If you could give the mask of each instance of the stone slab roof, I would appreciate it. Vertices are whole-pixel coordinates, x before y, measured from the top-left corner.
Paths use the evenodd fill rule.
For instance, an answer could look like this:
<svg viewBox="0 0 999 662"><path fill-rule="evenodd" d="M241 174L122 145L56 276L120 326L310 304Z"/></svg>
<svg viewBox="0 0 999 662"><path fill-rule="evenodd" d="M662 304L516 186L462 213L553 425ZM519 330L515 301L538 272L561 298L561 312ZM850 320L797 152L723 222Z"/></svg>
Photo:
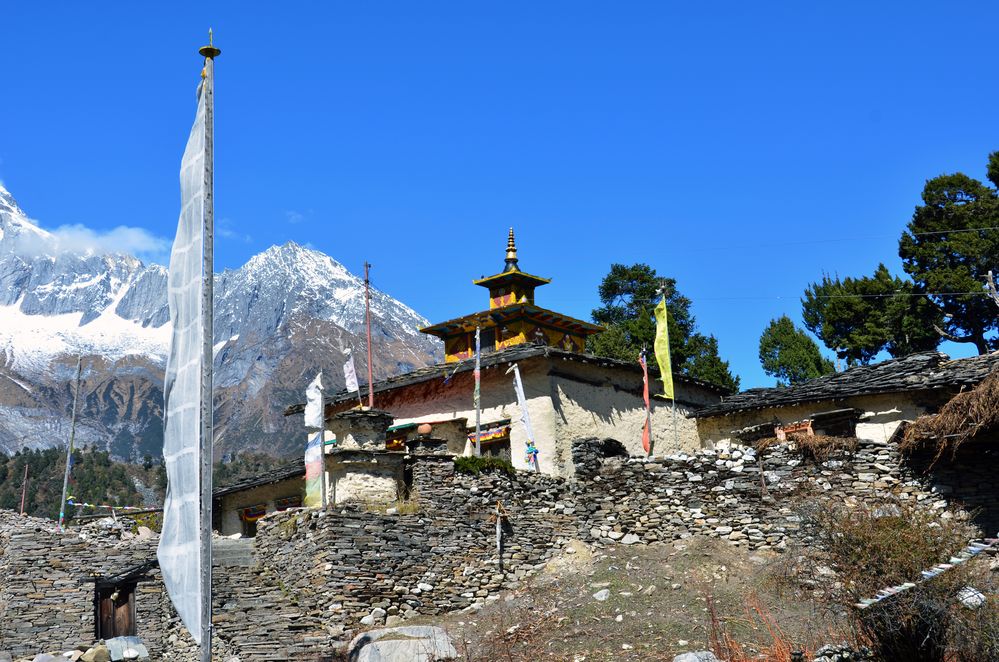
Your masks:
<svg viewBox="0 0 999 662"><path fill-rule="evenodd" d="M216 498L251 488L267 485L305 475L304 455L290 462L265 473L242 480L213 491L213 497Z"/></svg>
<svg viewBox="0 0 999 662"><path fill-rule="evenodd" d="M642 371L637 361L632 362L569 351L544 345L522 344L498 352L484 353L481 357L481 367L485 368L496 365L524 360L536 357L544 357L590 364L638 372ZM474 368L474 359L467 359L460 362L440 363L375 382L373 391L377 393L404 387L439 378L444 378L454 373L471 372ZM674 372L675 383L695 385L720 394L728 393L726 389L717 385ZM337 404L349 400L356 399L356 392L342 390L324 398L325 404ZM288 406L283 413L287 416L304 412L304 403ZM659 376L655 360L649 360L649 377Z"/></svg>
<svg viewBox="0 0 999 662"><path fill-rule="evenodd" d="M923 352L866 366L855 366L841 372L785 387L755 388L724 397L719 404L707 406L690 414L691 418L706 418L729 415L737 412L781 407L813 402L836 401L855 396L913 391L956 390L978 384L999 364L999 352L967 358L951 360L948 355L940 352Z"/></svg>

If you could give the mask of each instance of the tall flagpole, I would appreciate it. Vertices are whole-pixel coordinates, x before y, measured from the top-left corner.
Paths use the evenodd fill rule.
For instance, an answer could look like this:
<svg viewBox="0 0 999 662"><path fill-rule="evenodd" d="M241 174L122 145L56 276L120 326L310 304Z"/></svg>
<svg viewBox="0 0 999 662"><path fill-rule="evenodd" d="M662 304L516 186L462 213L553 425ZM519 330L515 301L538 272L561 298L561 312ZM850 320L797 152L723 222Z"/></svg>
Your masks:
<svg viewBox="0 0 999 662"><path fill-rule="evenodd" d="M203 352L202 370L200 464L201 510L200 526L201 594L201 662L211 662L212 654L212 491L213 429L213 281L214 275L213 252L213 135L214 113L214 59L222 52L212 44L212 30L208 30L210 44L199 49L199 53L205 58L204 76L205 112L204 208L202 291Z"/></svg>
<svg viewBox="0 0 999 662"><path fill-rule="evenodd" d="M365 261L364 265L365 273L365 306L367 349L368 395L368 405L369 409L373 409L373 379L372 356L371 324L370 311L370 287L369 270L371 265Z"/></svg>
<svg viewBox="0 0 999 662"><path fill-rule="evenodd" d="M478 325L476 328L475 341L474 396L476 411L475 446L475 456L481 456L481 367L480 361L481 349L481 330Z"/></svg>
<svg viewBox="0 0 999 662"><path fill-rule="evenodd" d="M82 354L78 359L72 410L71 415L71 427L67 450L67 455L66 462L60 507L58 529L63 532L65 517L65 507L67 498L68 482L70 476L72 456L74 446L78 396L79 392L82 367Z"/></svg>

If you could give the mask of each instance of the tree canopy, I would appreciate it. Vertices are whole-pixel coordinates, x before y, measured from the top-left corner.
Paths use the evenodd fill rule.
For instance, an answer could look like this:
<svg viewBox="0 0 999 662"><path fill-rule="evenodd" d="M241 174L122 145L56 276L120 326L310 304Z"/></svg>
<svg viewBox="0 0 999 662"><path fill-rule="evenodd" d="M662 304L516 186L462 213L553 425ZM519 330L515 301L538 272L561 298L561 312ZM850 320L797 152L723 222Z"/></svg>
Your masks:
<svg viewBox="0 0 999 662"><path fill-rule="evenodd" d="M830 349L851 363L868 363L884 350L894 357L937 348L942 339L974 344L980 354L999 348L999 311L983 289L988 271L999 268L999 190L999 151L989 155L987 175L994 188L962 173L942 175L926 181L922 193L922 204L917 206L900 239L898 253L908 279L892 275L882 263L872 276L839 278L827 275L806 289L802 302L803 323Z"/></svg>
<svg viewBox="0 0 999 662"><path fill-rule="evenodd" d="M932 326L942 319L940 312L925 296L919 296L921 290L911 282L892 275L884 264L880 264L872 276L857 278L848 277L844 279L824 275L822 281L812 284L806 289L802 304L803 320L807 329L816 335L827 347L849 363L869 364L882 350L894 357L935 349L941 339Z"/></svg>
<svg viewBox="0 0 999 662"><path fill-rule="evenodd" d="M28 450L19 452L12 456L0 455L0 509L19 509L25 465L28 467L28 486L25 502L25 510L27 514L54 519L58 518L65 464L65 450L56 448L41 450ZM111 460L107 452L93 450L75 450L73 456L73 465L68 494L81 501L93 503L135 506L141 504L141 497L124 465ZM67 516L72 516L76 508L67 508Z"/></svg>
<svg viewBox="0 0 999 662"><path fill-rule="evenodd" d="M923 204L917 207L899 242L899 254L906 272L917 286L925 291L944 315L939 325L946 339L974 344L981 355L999 346L999 341L992 335L999 327L999 315L994 303L983 294L983 286L988 270L999 268L999 229L999 196L997 190L961 173L937 176L926 182L922 195ZM993 152L989 157L987 173L992 185L999 186L999 152Z"/></svg>
<svg viewBox="0 0 999 662"><path fill-rule="evenodd" d="M598 355L629 361L636 361L640 351L646 347L651 353L656 333L654 309L659 299L658 288L663 285L667 304L671 360L674 371L722 386L733 391L738 390L740 380L731 373L728 362L720 359L716 337L697 332L695 319L690 310L692 302L677 290L675 279L660 277L652 267L646 264L639 263L631 265L613 264L597 290L603 305L592 312L593 320L606 328L604 332L590 338L587 345L588 351Z"/></svg>
<svg viewBox="0 0 999 662"><path fill-rule="evenodd" d="M776 378L779 384L785 385L793 384L834 372L834 366L832 362L821 355L818 345L802 330L795 326L791 319L785 315L777 319L773 319L761 335L759 346L759 355L762 366L766 373Z"/></svg>

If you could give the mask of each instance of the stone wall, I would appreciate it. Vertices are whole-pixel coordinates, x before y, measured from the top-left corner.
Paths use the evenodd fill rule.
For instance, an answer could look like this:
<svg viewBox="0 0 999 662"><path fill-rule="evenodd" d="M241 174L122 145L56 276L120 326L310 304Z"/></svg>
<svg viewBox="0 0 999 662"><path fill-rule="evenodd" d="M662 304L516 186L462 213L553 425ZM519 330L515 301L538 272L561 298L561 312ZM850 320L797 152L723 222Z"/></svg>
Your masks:
<svg viewBox="0 0 999 662"><path fill-rule="evenodd" d="M254 541L220 541L247 545L253 557L244 567L216 568L215 609L219 654L237 654L246 659L276 649L270 659L317 659L304 655L330 651L333 640L358 627L417 614L431 615L479 606L534 574L572 538L598 546L648 543L704 535L754 549L779 549L804 536L798 510L805 494L819 494L838 502L858 501L893 493L947 513L956 512L958 499L995 517L999 503L995 481L995 457L981 451L938 463L928 473L925 466L902 460L892 445L861 441L855 452L835 451L826 462L805 461L792 447L776 446L759 455L748 448L728 448L676 454L654 460L629 457L622 443L591 438L572 447L576 474L572 480L525 472L470 475L456 473L449 455L410 455L408 472L417 509L391 507L378 513L358 504L336 504L324 509L294 509L262 518ZM57 533L52 522L19 517L0 511L0 647L17 653L75 646L93 637L93 584L85 582L90 574L114 574L144 561L154 553L155 541L101 539L84 532ZM139 633L153 651L171 651L170 659L187 660L194 654L155 573L139 587ZM502 508L503 554L497 554L495 514L498 501Z"/></svg>
<svg viewBox="0 0 999 662"><path fill-rule="evenodd" d="M574 446L575 480L521 472L512 477L498 473L475 476L456 473L449 456L413 457L411 471L420 511L414 514L386 514L339 506L327 511L289 511L262 519L256 542L260 559L289 580L307 608L329 614L349 628L415 613L435 614L469 607L495 597L501 589L518 586L573 537L597 545L649 543L702 535L755 549L779 549L805 535L800 529L801 494L818 494L839 502L859 501L892 493L942 510L950 508L944 487L911 469L890 445L862 442L856 452L836 451L825 463L808 462L787 445L767 449L762 458L750 449L708 450L651 461L623 456L624 445L596 439ZM499 501L505 511L502 568L498 562L493 514Z"/></svg>

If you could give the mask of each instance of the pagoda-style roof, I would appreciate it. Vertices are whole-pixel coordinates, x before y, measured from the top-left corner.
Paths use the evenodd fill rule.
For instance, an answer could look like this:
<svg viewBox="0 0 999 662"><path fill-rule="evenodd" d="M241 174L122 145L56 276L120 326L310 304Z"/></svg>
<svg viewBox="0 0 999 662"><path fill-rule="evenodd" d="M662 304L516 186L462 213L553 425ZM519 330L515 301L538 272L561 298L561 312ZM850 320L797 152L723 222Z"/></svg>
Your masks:
<svg viewBox="0 0 999 662"><path fill-rule="evenodd" d="M541 324L584 335L590 335L604 331L603 327L528 303L513 304L460 317L420 329L421 332L444 338L465 331L474 331L477 326L485 327L498 326L514 320L526 318Z"/></svg>
<svg viewBox="0 0 999 662"><path fill-rule="evenodd" d="M473 284L489 288L494 288L503 285L517 283L529 287L536 287L542 285L549 284L552 280L517 270L513 271L507 271L502 273L473 280Z"/></svg>

